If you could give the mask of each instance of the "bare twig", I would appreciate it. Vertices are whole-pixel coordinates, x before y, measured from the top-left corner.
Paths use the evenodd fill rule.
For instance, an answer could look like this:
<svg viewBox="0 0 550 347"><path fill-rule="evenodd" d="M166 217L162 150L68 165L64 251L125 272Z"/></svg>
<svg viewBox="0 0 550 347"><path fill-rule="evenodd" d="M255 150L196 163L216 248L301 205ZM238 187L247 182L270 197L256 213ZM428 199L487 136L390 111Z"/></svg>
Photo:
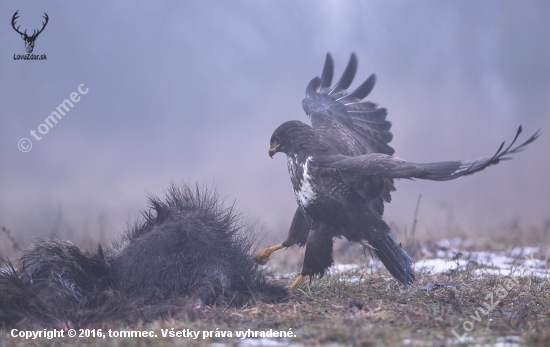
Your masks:
<svg viewBox="0 0 550 347"><path fill-rule="evenodd" d="M4 226L2 226L1 229L7 236L8 238L12 243L12 247L15 252L19 252L21 249L19 245L15 240L13 236L11 235L11 231Z"/></svg>
<svg viewBox="0 0 550 347"><path fill-rule="evenodd" d="M415 210L413 224L410 237L410 241L413 241L415 236L415 231L417 223L417 217L422 194L420 194L418 198Z"/></svg>

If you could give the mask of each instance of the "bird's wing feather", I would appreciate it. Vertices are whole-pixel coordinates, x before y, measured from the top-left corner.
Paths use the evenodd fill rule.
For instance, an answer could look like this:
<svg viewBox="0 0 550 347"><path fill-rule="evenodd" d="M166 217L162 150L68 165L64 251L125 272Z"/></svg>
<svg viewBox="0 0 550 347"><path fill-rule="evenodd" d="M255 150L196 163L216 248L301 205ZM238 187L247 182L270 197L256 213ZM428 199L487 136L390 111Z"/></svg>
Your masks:
<svg viewBox="0 0 550 347"><path fill-rule="evenodd" d="M410 163L399 158L387 155L376 153L352 157L341 155L335 155L322 157L318 158L314 157L314 161L319 165L329 167L343 171L343 172L369 176L370 175L378 176L388 178L412 178L425 179L439 181L450 180L482 170L489 166L497 164L501 161L511 159L510 155L521 151L529 144L537 139L540 135L540 130L535 133L522 144L512 148L513 145L522 131L522 127L520 126L512 143L504 150L504 141L493 156L470 160L440 162L436 163Z"/></svg>
<svg viewBox="0 0 550 347"><path fill-rule="evenodd" d="M357 60L356 55L352 53L349 63L342 76L331 90L330 86L332 81L334 65L331 55L328 53L321 78L317 77L310 82L306 89L306 98L302 101L302 105L307 115L311 118L312 126L324 139L330 145L341 154L352 156L374 153L393 154L394 150L388 144L393 137L390 131L391 123L386 120L387 112L385 108L378 108L376 104L362 101L372 90L375 84L376 78L372 75L356 89L348 94L345 90L352 84L357 68Z"/></svg>

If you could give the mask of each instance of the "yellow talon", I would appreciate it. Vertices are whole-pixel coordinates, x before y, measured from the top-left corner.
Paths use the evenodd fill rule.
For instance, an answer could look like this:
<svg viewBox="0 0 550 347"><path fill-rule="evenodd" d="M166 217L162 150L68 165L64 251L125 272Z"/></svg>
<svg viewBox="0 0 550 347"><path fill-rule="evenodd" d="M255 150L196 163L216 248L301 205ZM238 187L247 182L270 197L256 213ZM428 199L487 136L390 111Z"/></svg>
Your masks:
<svg viewBox="0 0 550 347"><path fill-rule="evenodd" d="M295 295L296 293L296 288L300 285L304 278L302 275L299 275L296 279L292 284L290 287L289 291L291 295Z"/></svg>
<svg viewBox="0 0 550 347"><path fill-rule="evenodd" d="M266 264L268 260L270 255L277 250L283 248L283 244L278 244L280 245L273 246L263 250L258 253L253 259L258 263L264 265Z"/></svg>

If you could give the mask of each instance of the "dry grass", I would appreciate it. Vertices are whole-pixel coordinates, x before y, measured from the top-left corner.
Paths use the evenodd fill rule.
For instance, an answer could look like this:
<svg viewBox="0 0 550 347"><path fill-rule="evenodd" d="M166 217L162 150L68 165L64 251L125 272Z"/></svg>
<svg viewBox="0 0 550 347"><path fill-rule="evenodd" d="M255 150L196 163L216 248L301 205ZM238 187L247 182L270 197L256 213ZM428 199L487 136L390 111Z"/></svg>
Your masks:
<svg viewBox="0 0 550 347"><path fill-rule="evenodd" d="M9 336L9 331L4 331L0 340L0 346L42 345L123 346L157 346L181 345L208 346L219 343L229 346L257 346L277 343L281 346L292 344L307 346L334 345L355 346L453 346L480 345L506 341L528 346L547 346L550 339L550 283L545 279L534 277L515 277L513 287L509 277L488 275L476 277L471 274L477 265L468 266L453 274L432 274L419 272L414 287L406 289L391 278L385 270L377 271L369 265L369 257L365 258L360 248L339 241L336 247L336 261L341 263L364 262L357 269L326 276L301 287L299 293L285 302L275 304L251 303L239 308L215 307L200 307L186 319L178 321L161 321L132 328L106 325L99 328L117 330L155 330L157 338L61 338L54 340L40 339L27 341ZM447 238L458 237L475 240L465 248L473 250L505 251L517 246L538 246L542 250L535 256L539 259L547 259L550 242L550 222L540 227L521 227L513 225L486 233L484 237L476 238L467 230L446 234ZM292 331L298 336L291 338L274 338L270 340L253 339L256 344L236 338L234 332L247 329ZM212 337L196 339L162 337L161 329L172 329L176 330L189 329L197 331L233 331L233 338ZM297 249L277 252L272 259L279 273L298 270L302 252ZM426 233L418 235L410 247L424 247L432 252L437 250L435 239ZM458 288L450 286L429 291L419 289L429 282L444 282L458 284ZM477 307L485 311L491 292L494 302L499 301L487 316L477 310L480 321L475 321ZM454 336L453 329L459 336L465 333L464 326L472 328L462 342ZM276 280L288 284L294 279L292 275L286 275ZM512 287L506 295L499 288ZM423 257L419 252L417 258Z"/></svg>
<svg viewBox="0 0 550 347"><path fill-rule="evenodd" d="M490 313L490 320L481 313L479 323L470 318L477 307L483 307L488 293L495 292L500 285L506 286L505 278L492 276L476 279L465 272L456 274L452 281L460 284L460 289L442 288L430 291L420 290L416 288L405 289L393 280L380 274L371 275L362 270L325 277L301 288L300 293L286 302L278 304L250 304L242 308L204 307L197 311L197 317L179 321L164 321L133 328L132 330L154 330L159 338L78 338L78 345L112 346L144 346L181 344L204 346L216 342L223 343L229 346L238 345L242 340L235 338L210 338L193 340L161 337L161 329L224 330L266 330L273 329L287 331L291 328L297 337L289 339L274 339L288 343L300 343L306 346L324 345L328 344L362 346L400 346L409 341L410 345L439 346L464 345L452 333L453 328L460 336L465 332L463 327L464 321L472 321L474 325L464 342L473 342L468 338L473 337L477 343L491 343L504 336L518 336L523 344L545 346L550 335L550 287L547 282L538 278L521 278L518 285L511 290ZM41 339L24 343L21 339L9 337L7 331L0 341L3 346L38 345L49 345L52 341ZM447 276L419 273L418 283L448 281ZM75 339L66 338L54 340L58 344L73 344ZM129 330L129 327L117 327L103 326L103 330ZM495 293L494 300L498 299Z"/></svg>

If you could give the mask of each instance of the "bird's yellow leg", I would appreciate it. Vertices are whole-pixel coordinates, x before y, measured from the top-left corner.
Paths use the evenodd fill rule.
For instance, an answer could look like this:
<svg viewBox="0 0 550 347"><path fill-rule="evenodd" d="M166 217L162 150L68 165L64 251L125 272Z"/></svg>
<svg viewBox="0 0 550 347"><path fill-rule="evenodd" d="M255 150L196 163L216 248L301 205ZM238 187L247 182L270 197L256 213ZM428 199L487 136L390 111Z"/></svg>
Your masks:
<svg viewBox="0 0 550 347"><path fill-rule="evenodd" d="M272 253L284 247L281 243L277 245L273 246L263 250L258 253L253 259L258 263L263 265L266 264L271 254Z"/></svg>
<svg viewBox="0 0 550 347"><path fill-rule="evenodd" d="M295 295L296 293L296 289L302 282L304 278L302 275L299 275L296 279L292 284L290 287L289 291L291 295Z"/></svg>

